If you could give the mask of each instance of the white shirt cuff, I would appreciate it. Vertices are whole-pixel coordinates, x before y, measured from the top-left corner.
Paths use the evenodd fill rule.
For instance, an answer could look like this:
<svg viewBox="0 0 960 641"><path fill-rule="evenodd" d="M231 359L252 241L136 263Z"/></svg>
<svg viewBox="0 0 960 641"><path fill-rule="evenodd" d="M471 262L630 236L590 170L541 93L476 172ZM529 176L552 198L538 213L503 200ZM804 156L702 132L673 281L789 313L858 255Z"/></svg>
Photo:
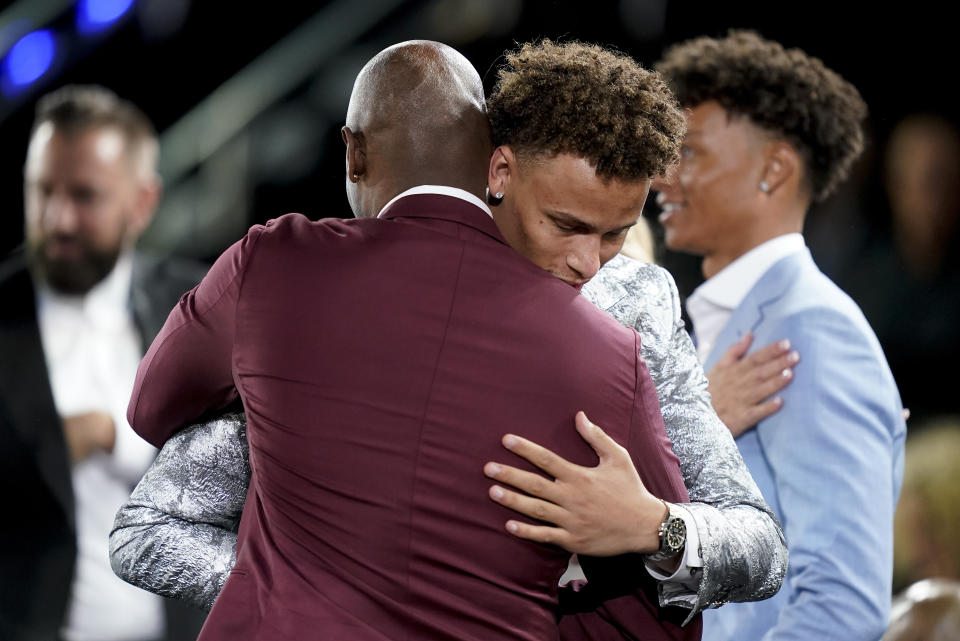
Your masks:
<svg viewBox="0 0 960 641"><path fill-rule="evenodd" d="M670 510L683 520L685 524L687 538L682 559L677 569L671 574L665 574L657 567L657 563L645 559L645 566L648 573L656 579L664 583L671 583L669 592L679 595L684 593L696 595L702 575L703 560L700 554L700 540L695 520L689 512L679 504L670 503ZM687 589L676 590L682 586Z"/></svg>

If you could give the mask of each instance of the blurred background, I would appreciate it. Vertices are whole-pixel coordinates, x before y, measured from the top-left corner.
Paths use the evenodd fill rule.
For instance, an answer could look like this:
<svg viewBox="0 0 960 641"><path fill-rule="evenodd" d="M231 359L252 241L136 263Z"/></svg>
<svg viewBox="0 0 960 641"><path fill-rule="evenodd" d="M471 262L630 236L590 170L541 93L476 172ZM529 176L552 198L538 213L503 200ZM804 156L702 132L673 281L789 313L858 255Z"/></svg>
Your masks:
<svg viewBox="0 0 960 641"><path fill-rule="evenodd" d="M22 169L35 100L45 92L67 83L99 83L143 107L161 133L161 172L166 186L162 206L142 244L149 250L211 261L251 225L295 210L313 218L350 215L343 188L343 147L339 132L354 76L365 61L384 46L411 38L437 39L460 49L474 64L490 89L502 51L533 38L580 39L615 46L650 67L668 45L698 35L722 36L729 28L748 28L814 55L859 87L870 108L867 149L850 182L808 216L807 241L820 266L861 305L884 346L916 432L936 418L951 439L960 429L954 417L960 410L952 369L960 360L960 261L954 260L960 228L960 135L957 131L958 97L951 80L958 40L946 10L924 2L897 3L894 10L837 2L769 3L699 2L671 0L593 0L587 3L540 0L337 0L310 2L243 3L206 0L19 0L0 8L0 189L7 232L0 241L2 254L22 242ZM700 282L699 260L658 250L656 258L674 273L683 296ZM959 498L944 509L955 523ZM657 212L651 198L645 215L655 222ZM955 457L945 467L957 470Z"/></svg>

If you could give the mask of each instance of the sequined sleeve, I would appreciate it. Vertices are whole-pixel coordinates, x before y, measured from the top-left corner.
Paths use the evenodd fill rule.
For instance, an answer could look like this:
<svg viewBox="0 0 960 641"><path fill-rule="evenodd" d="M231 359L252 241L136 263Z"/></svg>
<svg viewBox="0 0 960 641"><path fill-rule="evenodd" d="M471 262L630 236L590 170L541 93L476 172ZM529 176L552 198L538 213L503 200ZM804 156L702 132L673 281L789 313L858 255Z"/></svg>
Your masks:
<svg viewBox="0 0 960 641"><path fill-rule="evenodd" d="M111 564L116 574L129 583L160 595L177 598L203 609L210 610L234 564L237 531L250 477L245 419L242 413L225 415L208 423L191 426L175 434L165 445L127 502L118 512L110 538Z"/></svg>
<svg viewBox="0 0 960 641"><path fill-rule="evenodd" d="M694 612L731 601L764 600L779 589L787 568L787 548L779 522L762 497L729 432L712 409L705 374L681 319L679 297L674 281L666 270L619 256L606 265L582 292L623 324L635 328L641 336L641 348L657 390L666 429L681 464L681 471L692 503L687 506L696 523L704 565L697 594L677 583L660 582L660 603L691 607Z"/></svg>

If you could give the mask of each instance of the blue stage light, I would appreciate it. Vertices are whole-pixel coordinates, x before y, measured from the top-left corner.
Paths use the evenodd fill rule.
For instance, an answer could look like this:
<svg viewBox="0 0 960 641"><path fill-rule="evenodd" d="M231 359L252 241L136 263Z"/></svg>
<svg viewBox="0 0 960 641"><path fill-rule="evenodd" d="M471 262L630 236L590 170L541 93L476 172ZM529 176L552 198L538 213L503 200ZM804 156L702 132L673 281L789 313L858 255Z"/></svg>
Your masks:
<svg viewBox="0 0 960 641"><path fill-rule="evenodd" d="M90 34L102 31L124 15L133 4L133 0L81 0L77 5L77 26L79 31L84 34Z"/></svg>
<svg viewBox="0 0 960 641"><path fill-rule="evenodd" d="M6 78L13 87L20 87L30 84L38 79L49 70L55 58L56 42L52 33L48 30L40 30L29 33L16 42L9 51L4 61Z"/></svg>

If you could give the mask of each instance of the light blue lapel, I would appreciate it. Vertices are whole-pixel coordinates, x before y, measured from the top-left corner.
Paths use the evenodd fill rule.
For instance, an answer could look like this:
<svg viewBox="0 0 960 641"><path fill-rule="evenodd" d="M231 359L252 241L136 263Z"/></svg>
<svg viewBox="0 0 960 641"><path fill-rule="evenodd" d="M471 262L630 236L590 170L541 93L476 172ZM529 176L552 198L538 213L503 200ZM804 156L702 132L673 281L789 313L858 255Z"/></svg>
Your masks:
<svg viewBox="0 0 960 641"><path fill-rule="evenodd" d="M808 248L802 251L792 254L778 261L764 273L747 295L743 301L734 311L729 321L719 335L704 365L704 370L708 372L729 347L748 332L756 333L768 315L766 308L782 297L787 291L805 265L814 265ZM752 345L753 350L763 345Z"/></svg>

